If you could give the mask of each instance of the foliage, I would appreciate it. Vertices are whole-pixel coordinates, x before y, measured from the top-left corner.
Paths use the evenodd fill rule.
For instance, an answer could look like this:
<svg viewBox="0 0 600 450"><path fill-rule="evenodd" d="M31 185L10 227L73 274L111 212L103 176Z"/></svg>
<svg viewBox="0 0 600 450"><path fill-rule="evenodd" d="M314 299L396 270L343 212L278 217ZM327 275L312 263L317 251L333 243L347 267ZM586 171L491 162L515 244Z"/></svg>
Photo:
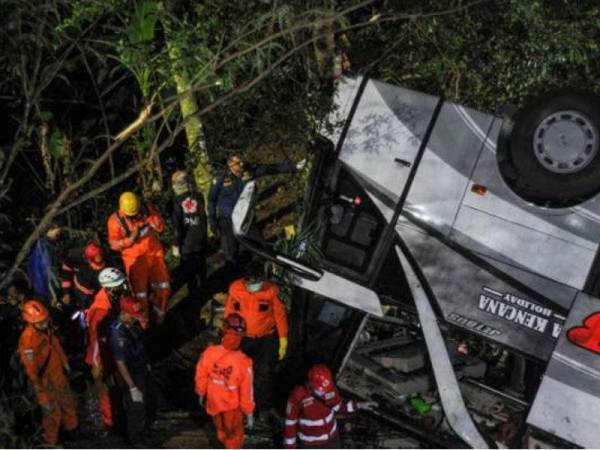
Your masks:
<svg viewBox="0 0 600 450"><path fill-rule="evenodd" d="M600 4L592 0L577 2L565 0L505 0L486 2L456 13L408 20L389 27L384 25L360 30L351 35L350 57L355 68L366 67L382 57L372 75L384 80L435 94L485 110L498 111L508 102L520 105L532 97L554 88L566 86L600 91L600 61L598 57L598 40L600 28ZM413 13L439 11L459 5L458 1L426 0L411 8L391 2L383 2L385 13Z"/></svg>

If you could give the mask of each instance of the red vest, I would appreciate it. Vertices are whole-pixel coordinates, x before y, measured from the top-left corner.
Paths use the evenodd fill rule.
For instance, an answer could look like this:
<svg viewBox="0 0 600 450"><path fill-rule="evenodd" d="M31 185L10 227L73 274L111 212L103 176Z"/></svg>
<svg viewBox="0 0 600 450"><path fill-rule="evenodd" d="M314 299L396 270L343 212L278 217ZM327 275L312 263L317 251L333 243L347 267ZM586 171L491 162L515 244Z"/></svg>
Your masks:
<svg viewBox="0 0 600 450"><path fill-rule="evenodd" d="M354 412L355 406L353 400L347 401L343 400L336 388L323 398L317 398L307 386L297 386L292 392L288 400L286 411L286 417L284 433L284 446L288 448L295 447L299 438L302 447L311 446L321 446L338 437L336 414Z"/></svg>

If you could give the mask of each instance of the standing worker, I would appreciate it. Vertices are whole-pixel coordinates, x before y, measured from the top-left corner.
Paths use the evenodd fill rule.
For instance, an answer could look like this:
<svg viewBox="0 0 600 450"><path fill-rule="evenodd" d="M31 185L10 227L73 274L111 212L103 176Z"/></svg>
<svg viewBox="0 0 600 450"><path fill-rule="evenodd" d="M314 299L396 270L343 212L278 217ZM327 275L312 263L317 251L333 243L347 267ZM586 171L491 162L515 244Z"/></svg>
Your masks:
<svg viewBox="0 0 600 450"><path fill-rule="evenodd" d="M299 448L341 448L336 418L337 413L351 413L359 409L370 410L376 406L376 402L355 402L351 400L347 401L342 398L337 390L331 372L327 366L319 364L312 367L308 373L308 381L305 385L297 386L292 392L287 402L284 435L284 448L297 448L297 439L300 439Z"/></svg>
<svg viewBox="0 0 600 450"><path fill-rule="evenodd" d="M36 242L28 258L27 267L29 277L34 295L48 305L56 304L60 290L58 275L58 261L56 244L58 243L61 233L61 227L57 222L53 222L49 227L45 235Z"/></svg>
<svg viewBox="0 0 600 450"><path fill-rule="evenodd" d="M244 318L247 325L247 332L241 343L241 350L253 360L255 373L255 388L258 413L266 413L272 408L272 394L274 382L274 371L277 360L283 359L287 351L288 339L288 326L285 306L279 297L279 288L273 283L263 280L263 273L261 265L253 265L248 268L246 277L234 281L230 286L224 312L225 317L235 313L239 314Z"/></svg>
<svg viewBox="0 0 600 450"><path fill-rule="evenodd" d="M125 418L126 432L129 443L137 447L148 447L145 444L144 431L148 419L149 391L149 363L144 342L144 332L141 327L140 323L144 318L140 311L140 303L134 299L125 297L120 299L120 316L111 323L109 334L112 353L117 369L117 384L120 391Z"/></svg>
<svg viewBox="0 0 600 450"><path fill-rule="evenodd" d="M214 179L209 192L209 219L211 228L215 236L220 236L222 250L225 254L226 260L230 267L236 267L239 246L233 232L232 220L231 218L234 207L242 192L245 184L252 179L272 174L293 173L304 168L305 160L295 165L290 162L275 164L257 165L253 167L247 167L239 155L231 155L227 161L228 171L223 175Z"/></svg>
<svg viewBox="0 0 600 450"><path fill-rule="evenodd" d="M93 301L94 297L101 287L98 278L100 272L105 266L104 253L102 248L94 242L90 242L84 247L79 247L69 250L61 266L60 276L62 291L62 310L59 318L62 319L60 323L63 340L66 344L65 349L69 355L76 355L78 360L81 353L85 351L86 341L85 316L84 311L88 309Z"/></svg>
<svg viewBox="0 0 600 450"><path fill-rule="evenodd" d="M98 278L100 272L105 266L104 252L101 246L94 242L90 242L83 248L80 247L69 250L65 259L61 267L60 275L62 291L63 291L62 302L65 305L70 305L79 310L86 310L91 304L95 295L100 289Z"/></svg>
<svg viewBox="0 0 600 450"><path fill-rule="evenodd" d="M170 294L169 272L165 261L163 248L157 236L164 231L165 227L163 220L158 212L150 204L142 206L136 194L129 192L125 192L119 198L119 210L111 215L108 220L108 238L111 249L121 252L126 272L131 282L135 297L148 307L148 284L150 284L152 295L150 300L153 305L152 314L158 325L162 322L166 313L167 305Z"/></svg>
<svg viewBox="0 0 600 450"><path fill-rule="evenodd" d="M69 364L58 337L54 335L50 322L48 310L42 303L36 300L30 300L24 304L22 312L23 319L27 324L19 339L18 352L26 372L35 390L38 402L42 409L42 425L46 441L51 445L57 445L59 432L61 424L67 432L74 432L78 426L78 420L75 400L70 389L67 375L70 371Z"/></svg>
<svg viewBox="0 0 600 450"><path fill-rule="evenodd" d="M172 214L173 234L172 254L181 258L178 270L178 278L183 283L187 283L189 293L193 296L198 296L200 287L204 287L206 276L206 260L207 224L204 197L195 189L186 172L179 170L172 175L172 187L175 195Z"/></svg>
<svg viewBox="0 0 600 450"><path fill-rule="evenodd" d="M254 422L253 412L255 407L253 396L253 381L252 360L239 350L242 338L246 331L246 325L244 320L239 314L231 314L224 319L222 341L220 345L211 345L203 352L196 366L195 385L195 390L199 398L199 403L202 408L206 405L206 412L212 417L217 431L218 440L227 448L242 448L244 440L244 415L246 416L248 429L252 429Z"/></svg>
<svg viewBox="0 0 600 450"><path fill-rule="evenodd" d="M99 397L99 406L104 426L108 429L113 428L113 403L108 383L109 378L114 374L115 366L109 343L109 325L117 317L120 299L129 295L125 275L118 269L109 267L102 270L99 275L99 281L102 288L96 295L92 304L87 312L86 317L88 328L88 346L85 361L90 367Z"/></svg>

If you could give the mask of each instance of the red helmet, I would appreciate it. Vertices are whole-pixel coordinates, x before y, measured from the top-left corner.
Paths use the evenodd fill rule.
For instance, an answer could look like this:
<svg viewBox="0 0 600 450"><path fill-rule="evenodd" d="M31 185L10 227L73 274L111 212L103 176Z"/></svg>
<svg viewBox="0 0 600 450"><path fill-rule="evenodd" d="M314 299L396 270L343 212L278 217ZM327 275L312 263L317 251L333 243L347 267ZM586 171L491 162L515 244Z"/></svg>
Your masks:
<svg viewBox="0 0 600 450"><path fill-rule="evenodd" d="M91 242L85 247L84 252L85 259L91 264L98 265L102 265L104 261L104 256L102 247L95 242Z"/></svg>
<svg viewBox="0 0 600 450"><path fill-rule="evenodd" d="M223 330L232 332L237 335L242 336L246 335L246 322L244 318L240 315L236 313L233 313L225 318L223 325Z"/></svg>
<svg viewBox="0 0 600 450"><path fill-rule="evenodd" d="M323 395L333 390L335 386L332 374L329 368L322 364L317 364L310 369L308 373L308 381L311 388L316 392L321 395Z"/></svg>
<svg viewBox="0 0 600 450"><path fill-rule="evenodd" d="M28 323L33 324L42 322L46 320L49 316L48 310L46 308L42 303L36 300L29 300L23 305L22 314L23 319Z"/></svg>

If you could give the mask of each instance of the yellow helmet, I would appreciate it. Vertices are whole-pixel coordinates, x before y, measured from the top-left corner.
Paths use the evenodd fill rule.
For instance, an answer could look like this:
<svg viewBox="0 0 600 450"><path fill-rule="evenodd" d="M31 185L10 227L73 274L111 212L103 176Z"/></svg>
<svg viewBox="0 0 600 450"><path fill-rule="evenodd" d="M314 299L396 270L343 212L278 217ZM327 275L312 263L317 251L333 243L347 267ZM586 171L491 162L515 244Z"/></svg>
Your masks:
<svg viewBox="0 0 600 450"><path fill-rule="evenodd" d="M138 214L140 209L140 203L138 198L136 194L132 192L125 192L120 195L119 201L119 208L122 213L127 216L134 216Z"/></svg>

